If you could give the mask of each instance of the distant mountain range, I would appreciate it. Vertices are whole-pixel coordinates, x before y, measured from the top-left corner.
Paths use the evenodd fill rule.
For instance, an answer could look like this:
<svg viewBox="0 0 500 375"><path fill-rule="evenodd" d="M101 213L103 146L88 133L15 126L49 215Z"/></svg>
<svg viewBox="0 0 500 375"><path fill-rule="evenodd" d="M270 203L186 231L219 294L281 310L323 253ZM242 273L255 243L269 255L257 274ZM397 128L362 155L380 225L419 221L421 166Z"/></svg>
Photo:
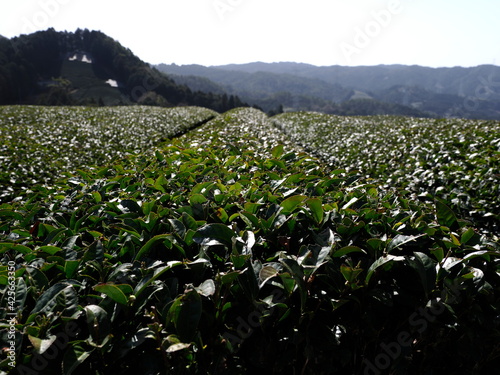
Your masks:
<svg viewBox="0 0 500 375"><path fill-rule="evenodd" d="M457 117L487 119L500 119L500 66L486 65L470 68L431 68L418 66L390 65L351 67L337 66L320 67L301 63L256 63L207 67L198 65L157 65L158 70L169 74L174 81L184 84L193 89L206 89L215 92L225 92L240 96L242 100L256 104L266 110L271 111L281 104L287 110L319 110L327 113L350 114L368 114L381 113L430 116L437 117Z"/></svg>
<svg viewBox="0 0 500 375"><path fill-rule="evenodd" d="M322 67L297 63L255 63L207 67L196 65L149 65L110 37L98 31L80 30L73 32L56 32L53 28L43 31L10 39L0 36L0 104L83 105L126 105L137 104L166 106L195 105L210 108L220 112L240 106L255 105L270 114L293 110L308 110L343 115L363 115L386 114L427 117L458 117L500 120L500 66L486 65L470 68L431 68L399 65L364 67L348 67L338 66Z"/></svg>
<svg viewBox="0 0 500 375"><path fill-rule="evenodd" d="M108 36L98 31L78 30L74 33L66 32L57 32L53 29L9 39L0 37L0 104L80 105L124 105L137 104L166 106L195 105L210 108L221 112L239 106L246 106L238 97L197 91L193 91L187 87L176 83L165 75L141 60L130 51Z"/></svg>

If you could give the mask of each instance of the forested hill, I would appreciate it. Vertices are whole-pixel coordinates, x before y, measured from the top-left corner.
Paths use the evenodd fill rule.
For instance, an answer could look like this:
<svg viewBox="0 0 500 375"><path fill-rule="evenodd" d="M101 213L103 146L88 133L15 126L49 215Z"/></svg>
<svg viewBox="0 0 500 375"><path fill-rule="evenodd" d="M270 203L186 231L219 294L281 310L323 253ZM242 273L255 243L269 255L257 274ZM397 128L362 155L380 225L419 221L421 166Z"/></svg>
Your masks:
<svg viewBox="0 0 500 375"><path fill-rule="evenodd" d="M194 105L206 107L219 111L225 111L231 108L246 105L237 97L220 93L216 94L190 90L187 86L177 84L165 75L149 65L115 40L99 31L79 30L75 32L58 32L53 29L8 39L0 36L0 104L84 105L126 105L135 103L160 106Z"/></svg>

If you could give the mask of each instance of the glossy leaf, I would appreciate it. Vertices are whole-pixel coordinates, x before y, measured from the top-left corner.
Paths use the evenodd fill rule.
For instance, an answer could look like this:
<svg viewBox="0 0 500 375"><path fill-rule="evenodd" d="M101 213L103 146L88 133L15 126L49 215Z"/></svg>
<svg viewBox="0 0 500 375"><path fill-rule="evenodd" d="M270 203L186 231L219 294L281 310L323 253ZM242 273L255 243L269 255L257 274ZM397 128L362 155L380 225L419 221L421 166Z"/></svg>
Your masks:
<svg viewBox="0 0 500 375"><path fill-rule="evenodd" d="M190 290L176 299L170 308L169 315L175 327L181 342L185 343L189 343L193 340L197 330L199 321L202 313L202 305L200 295L194 290Z"/></svg>
<svg viewBox="0 0 500 375"><path fill-rule="evenodd" d="M194 241L199 244L206 244L215 241L215 243L220 243L229 246L232 244L232 239L236 234L227 226L223 224L214 223L205 225L197 230L193 238Z"/></svg>
<svg viewBox="0 0 500 375"><path fill-rule="evenodd" d="M307 200L307 205L311 211L312 214L314 219L317 224L321 224L323 220L324 214L322 203L320 199L318 198L312 198Z"/></svg>
<svg viewBox="0 0 500 375"><path fill-rule="evenodd" d="M123 305L126 305L128 301L128 297L125 294L120 288L113 284L102 284L94 286L94 290L95 290L106 295L116 302Z"/></svg>
<svg viewBox="0 0 500 375"><path fill-rule="evenodd" d="M451 228L457 223L457 218L455 214L444 202L440 200L436 200L436 212L438 223L446 227Z"/></svg>
<svg viewBox="0 0 500 375"><path fill-rule="evenodd" d="M283 201L280 205L281 205L282 209L281 213L286 215L291 213L304 202L307 198L306 196L300 195L296 195L288 198Z"/></svg>

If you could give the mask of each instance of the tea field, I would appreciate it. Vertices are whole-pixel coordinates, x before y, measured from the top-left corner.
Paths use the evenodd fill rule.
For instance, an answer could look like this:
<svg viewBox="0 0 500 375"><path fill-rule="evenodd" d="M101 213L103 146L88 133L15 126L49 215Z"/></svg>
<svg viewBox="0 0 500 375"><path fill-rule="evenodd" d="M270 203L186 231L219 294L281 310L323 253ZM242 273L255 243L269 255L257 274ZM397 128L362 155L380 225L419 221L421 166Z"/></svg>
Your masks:
<svg viewBox="0 0 500 375"><path fill-rule="evenodd" d="M219 115L202 109L4 107L0 121L2 165L3 202L0 206L0 310L1 374L346 374L488 374L496 372L500 363L500 249L498 237L498 165L500 132L498 123L444 120L440 121L381 117L341 118L310 113L283 114L272 118L253 108L239 108Z"/></svg>
<svg viewBox="0 0 500 375"><path fill-rule="evenodd" d="M183 133L214 117L216 112L203 108L193 107L182 107L166 109L151 107L105 107L99 108L10 106L12 107L0 107L0 202L10 199L20 190L24 190L35 184L49 184L66 172L74 173L77 169L92 165L102 165L130 153L139 153L145 151L167 139Z"/></svg>
<svg viewBox="0 0 500 375"><path fill-rule="evenodd" d="M386 188L396 188L405 190L420 199L433 199L437 197L448 202L453 210L491 232L499 235L500 209L500 123L493 121L474 121L458 119L421 119L402 117L347 117L333 116L316 113L286 113L273 118L274 123L297 143L305 145L307 149L335 166L358 171L364 176L371 178Z"/></svg>

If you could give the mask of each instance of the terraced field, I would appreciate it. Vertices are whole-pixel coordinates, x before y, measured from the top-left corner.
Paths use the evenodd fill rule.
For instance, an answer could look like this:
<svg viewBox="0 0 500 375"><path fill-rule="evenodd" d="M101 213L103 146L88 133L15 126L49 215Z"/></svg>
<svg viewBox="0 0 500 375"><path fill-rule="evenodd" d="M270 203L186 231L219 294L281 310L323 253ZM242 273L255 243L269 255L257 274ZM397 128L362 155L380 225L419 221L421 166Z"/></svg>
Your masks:
<svg viewBox="0 0 500 375"><path fill-rule="evenodd" d="M12 125L44 128L52 122L66 124L71 119L95 118L95 127L110 126L119 134L111 139L105 131L93 133L88 141L97 146L116 138L109 154L98 147L76 155L62 177L40 184L4 189L17 195L0 205L0 282L2 293L0 308L2 342L7 342L0 368L4 373L83 374L244 374L248 373L355 374L495 373L500 359L500 252L494 189L498 189L498 123L434 122L394 118L338 118L314 114L284 114L270 119L254 108L241 108L218 115L202 125L214 113L187 107L180 123L175 117L181 109L122 108L118 109L51 109L6 107L0 129L13 132ZM45 165L61 175L59 154L46 146L37 150ZM13 150L27 144L10 138L5 149ZM53 118L45 123L35 121L29 114ZM63 131L44 132L43 145L49 144L50 135ZM11 163L1 171L14 176Z"/></svg>

